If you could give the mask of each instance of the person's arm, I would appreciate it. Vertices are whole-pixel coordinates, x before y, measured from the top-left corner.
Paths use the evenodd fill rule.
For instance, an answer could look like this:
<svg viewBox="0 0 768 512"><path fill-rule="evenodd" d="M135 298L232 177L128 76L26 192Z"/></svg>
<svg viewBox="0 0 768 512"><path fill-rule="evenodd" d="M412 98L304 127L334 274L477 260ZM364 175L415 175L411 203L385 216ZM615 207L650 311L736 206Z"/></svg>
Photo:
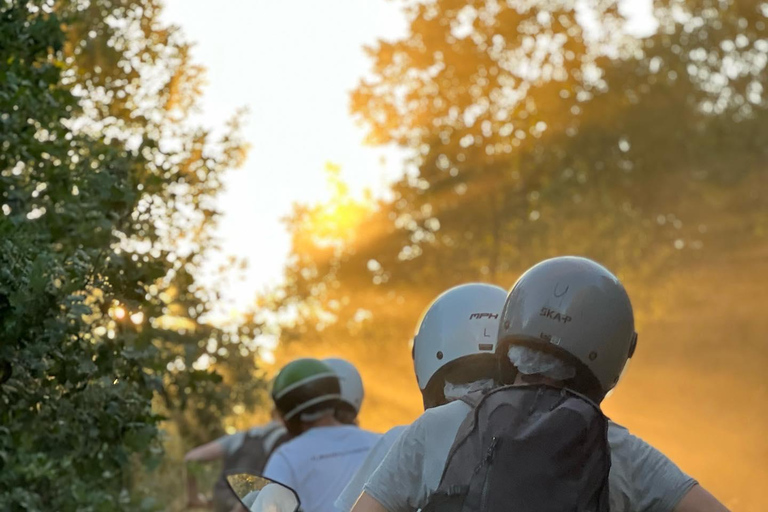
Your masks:
<svg viewBox="0 0 768 512"><path fill-rule="evenodd" d="M609 425L609 440L612 462L610 478L611 488L611 510L638 512L728 512L726 508L700 485L695 479L685 473L664 454L640 438L633 435L623 427L612 422Z"/></svg>
<svg viewBox="0 0 768 512"><path fill-rule="evenodd" d="M197 447L187 452L184 458L184 462L208 462L222 458L227 453L224 444L218 439Z"/></svg>
<svg viewBox="0 0 768 512"><path fill-rule="evenodd" d="M716 498L700 485L695 485L690 489L673 510L673 512L729 512L729 509L719 502Z"/></svg>
<svg viewBox="0 0 768 512"><path fill-rule="evenodd" d="M422 416L402 432L364 486L363 493L352 510L359 512L367 511L410 512L424 507L428 496L428 490L424 478L426 432L430 430L424 423Z"/></svg>
<svg viewBox="0 0 768 512"><path fill-rule="evenodd" d="M374 498L365 492L363 492L358 499L352 509L352 512L388 512L387 509Z"/></svg>

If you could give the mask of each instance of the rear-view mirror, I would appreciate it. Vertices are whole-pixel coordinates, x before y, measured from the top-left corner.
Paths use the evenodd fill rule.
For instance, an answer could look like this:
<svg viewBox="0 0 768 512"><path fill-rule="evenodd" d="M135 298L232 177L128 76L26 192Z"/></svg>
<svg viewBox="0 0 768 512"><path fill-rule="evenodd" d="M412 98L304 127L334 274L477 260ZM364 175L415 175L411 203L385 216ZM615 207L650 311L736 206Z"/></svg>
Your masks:
<svg viewBox="0 0 768 512"><path fill-rule="evenodd" d="M282 484L263 477L245 472L232 471L226 475L228 485L240 502L240 508L235 508L232 512L297 512L300 504L299 498L294 490Z"/></svg>

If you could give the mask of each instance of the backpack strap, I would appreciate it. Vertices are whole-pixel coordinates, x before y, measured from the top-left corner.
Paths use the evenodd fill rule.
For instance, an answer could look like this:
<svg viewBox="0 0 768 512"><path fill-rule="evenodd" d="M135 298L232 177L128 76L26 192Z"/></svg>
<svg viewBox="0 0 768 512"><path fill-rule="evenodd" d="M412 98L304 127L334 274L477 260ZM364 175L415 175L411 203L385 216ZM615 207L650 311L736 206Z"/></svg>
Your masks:
<svg viewBox="0 0 768 512"><path fill-rule="evenodd" d="M288 439L288 434L282 425L276 425L263 435L263 443L267 457L284 442Z"/></svg>
<svg viewBox="0 0 768 512"><path fill-rule="evenodd" d="M439 488L443 487L442 483L445 477L445 473L451 460L458 448L462 445L464 441L475 428L476 422L476 412L478 407L489 393L482 391L477 391L461 396L459 399L471 408L467 415L460 425L453 443L449 451L445 466L442 473ZM438 489L450 495L461 491L460 489Z"/></svg>

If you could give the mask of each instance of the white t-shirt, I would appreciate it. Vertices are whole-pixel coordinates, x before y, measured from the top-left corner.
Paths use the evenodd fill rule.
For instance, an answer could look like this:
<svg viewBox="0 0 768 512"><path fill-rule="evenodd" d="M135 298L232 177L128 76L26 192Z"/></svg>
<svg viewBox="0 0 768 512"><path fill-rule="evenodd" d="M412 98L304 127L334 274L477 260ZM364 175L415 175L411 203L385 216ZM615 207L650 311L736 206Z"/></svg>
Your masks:
<svg viewBox="0 0 768 512"><path fill-rule="evenodd" d="M335 510L334 502L360 466L368 453L381 435L348 425L341 426L315 427L280 446L271 456L264 471L264 477L292 488L298 494L303 512L330 512Z"/></svg>
<svg viewBox="0 0 768 512"><path fill-rule="evenodd" d="M366 461L366 468L377 467L364 486L363 490L378 501L390 512L410 512L424 507L429 497L439 485L449 452L461 424L470 410L468 405L459 400L443 406L428 410L410 426L404 429L388 451L382 446L376 446L376 453L387 453L378 467L373 460ZM667 512L673 510L682 498L697 482L683 472L663 454L615 423L610 422L608 434L612 463L609 478L611 512ZM350 511L361 489L346 489L335 505L343 512ZM355 481L363 481L364 475L355 475Z"/></svg>
<svg viewBox="0 0 768 512"><path fill-rule="evenodd" d="M408 427L405 425L394 427L381 436L368 454L358 470L339 496L335 503L336 509L345 512L349 512L352 508L363 490L365 484L387 454L391 447L402 433Z"/></svg>

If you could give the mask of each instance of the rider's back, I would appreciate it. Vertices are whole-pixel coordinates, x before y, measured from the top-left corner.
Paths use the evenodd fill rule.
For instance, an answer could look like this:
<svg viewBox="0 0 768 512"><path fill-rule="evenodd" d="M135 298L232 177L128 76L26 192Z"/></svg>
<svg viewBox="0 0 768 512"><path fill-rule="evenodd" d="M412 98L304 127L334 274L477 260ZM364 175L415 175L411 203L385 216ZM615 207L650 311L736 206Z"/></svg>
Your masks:
<svg viewBox="0 0 768 512"><path fill-rule="evenodd" d="M448 404L430 409L405 430L395 442L382 462L369 478L363 489L391 512L411 511L425 507L429 497L438 488L449 453L461 425L472 409L463 401L455 401ZM671 510L696 482L660 452L619 425L609 421L608 440L611 451L612 466L609 475L609 498L612 512L654 512ZM405 474L404 468L409 468L409 474Z"/></svg>
<svg viewBox="0 0 768 512"><path fill-rule="evenodd" d="M610 461L607 437L607 421L597 405L585 397L564 389L541 385L500 387L488 393L476 392L461 398L474 408L461 425L448 457L439 487L432 495L424 510L430 512L484 512L509 510L544 512L560 512L564 510L583 512L608 512L608 480Z"/></svg>
<svg viewBox="0 0 768 512"><path fill-rule="evenodd" d="M350 425L314 427L283 445L274 452L268 463L264 474L268 478L293 488L297 493L301 501L301 507L304 512L330 512L334 510L334 502L360 466L368 453L378 439L380 435Z"/></svg>

